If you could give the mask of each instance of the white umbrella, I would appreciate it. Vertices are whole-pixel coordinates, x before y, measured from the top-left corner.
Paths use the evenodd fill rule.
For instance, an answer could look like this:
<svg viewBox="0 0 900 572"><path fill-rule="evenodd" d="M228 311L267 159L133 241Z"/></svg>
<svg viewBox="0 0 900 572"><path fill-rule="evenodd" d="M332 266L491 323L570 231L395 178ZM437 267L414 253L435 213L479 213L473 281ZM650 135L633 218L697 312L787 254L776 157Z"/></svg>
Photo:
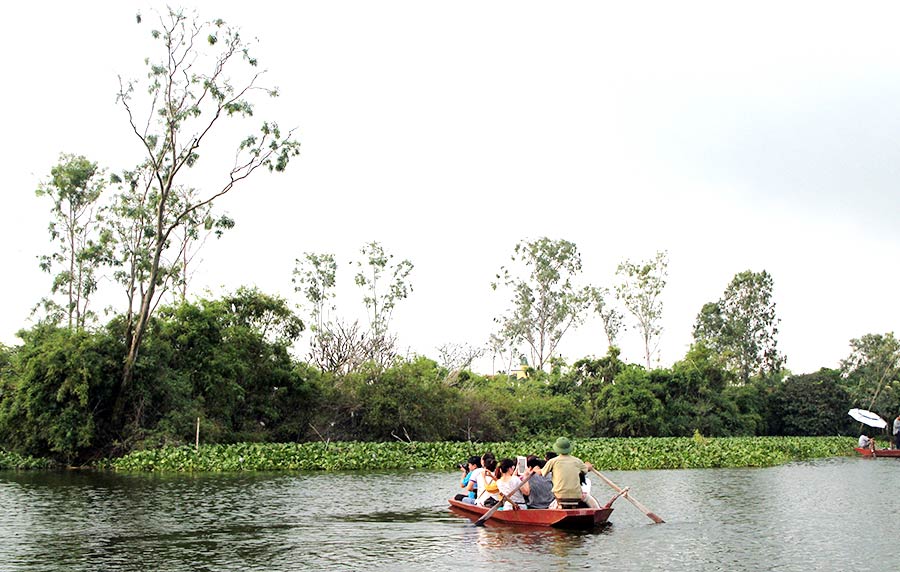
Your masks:
<svg viewBox="0 0 900 572"><path fill-rule="evenodd" d="M859 409L851 409L847 412L852 418L866 425L878 428L884 428L887 426L887 422L878 415L867 410Z"/></svg>

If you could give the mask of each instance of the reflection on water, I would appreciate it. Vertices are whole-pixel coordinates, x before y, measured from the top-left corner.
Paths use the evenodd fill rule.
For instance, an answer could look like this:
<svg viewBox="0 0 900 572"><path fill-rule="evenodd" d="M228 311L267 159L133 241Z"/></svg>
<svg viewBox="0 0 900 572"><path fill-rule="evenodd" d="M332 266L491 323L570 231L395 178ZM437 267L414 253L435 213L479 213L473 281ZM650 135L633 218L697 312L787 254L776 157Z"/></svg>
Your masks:
<svg viewBox="0 0 900 572"><path fill-rule="evenodd" d="M895 524L900 502L894 492L900 484L900 459L840 458L761 469L609 472L611 479L629 487L641 501L668 521L656 526L626 501L617 500L610 526L586 532L495 525L482 528L447 509L446 498L457 492L457 473L396 473L180 475L124 475L93 473L0 472L0 570L343 570L502 570L506 569L688 571L721 570L881 570L894 559ZM605 492L596 481L594 490L603 503ZM866 550L856 550L859 539L865 539Z"/></svg>

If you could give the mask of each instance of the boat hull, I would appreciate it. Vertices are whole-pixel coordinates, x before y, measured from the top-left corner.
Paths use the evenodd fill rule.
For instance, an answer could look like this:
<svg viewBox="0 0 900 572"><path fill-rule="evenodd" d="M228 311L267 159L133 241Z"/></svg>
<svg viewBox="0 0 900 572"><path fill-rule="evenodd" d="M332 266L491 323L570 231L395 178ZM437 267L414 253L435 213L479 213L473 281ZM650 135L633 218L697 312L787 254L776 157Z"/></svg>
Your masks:
<svg viewBox="0 0 900 572"><path fill-rule="evenodd" d="M860 454L865 457L891 457L900 458L900 449L876 449L873 456L873 451L867 448L858 448L858 447L854 449Z"/></svg>
<svg viewBox="0 0 900 572"><path fill-rule="evenodd" d="M594 509L587 508L583 509L539 509L517 510L497 510L488 521L513 525L540 527L549 527L573 529L591 529L605 524L613 510L612 508L604 508ZM449 503L454 511L474 519L481 518L489 509L484 507L473 505L450 499Z"/></svg>

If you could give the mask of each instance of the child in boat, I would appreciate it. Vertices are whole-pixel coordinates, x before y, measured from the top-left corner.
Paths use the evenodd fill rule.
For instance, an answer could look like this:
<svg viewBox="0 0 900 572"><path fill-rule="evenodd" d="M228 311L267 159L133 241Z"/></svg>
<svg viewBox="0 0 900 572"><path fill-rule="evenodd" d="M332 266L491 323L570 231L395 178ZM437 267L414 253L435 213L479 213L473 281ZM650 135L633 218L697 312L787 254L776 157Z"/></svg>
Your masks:
<svg viewBox="0 0 900 572"><path fill-rule="evenodd" d="M512 459L506 458L501 460L498 469L498 475L497 486L500 492L514 503L521 509L526 509L527 506L523 495L530 495L529 482L523 483L521 479L515 474L516 465L516 461ZM502 508L504 510L510 510L514 508L507 501Z"/></svg>

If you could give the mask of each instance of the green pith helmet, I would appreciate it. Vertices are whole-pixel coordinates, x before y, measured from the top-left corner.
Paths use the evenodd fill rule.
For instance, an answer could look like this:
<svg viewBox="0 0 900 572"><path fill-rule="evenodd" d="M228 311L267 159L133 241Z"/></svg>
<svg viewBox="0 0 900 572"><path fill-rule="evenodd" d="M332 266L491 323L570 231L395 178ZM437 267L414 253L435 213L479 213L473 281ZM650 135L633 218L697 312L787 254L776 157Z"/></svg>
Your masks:
<svg viewBox="0 0 900 572"><path fill-rule="evenodd" d="M561 437L556 440L553 446L553 450L557 453L563 455L568 455L571 451L572 445L569 439L565 437Z"/></svg>

